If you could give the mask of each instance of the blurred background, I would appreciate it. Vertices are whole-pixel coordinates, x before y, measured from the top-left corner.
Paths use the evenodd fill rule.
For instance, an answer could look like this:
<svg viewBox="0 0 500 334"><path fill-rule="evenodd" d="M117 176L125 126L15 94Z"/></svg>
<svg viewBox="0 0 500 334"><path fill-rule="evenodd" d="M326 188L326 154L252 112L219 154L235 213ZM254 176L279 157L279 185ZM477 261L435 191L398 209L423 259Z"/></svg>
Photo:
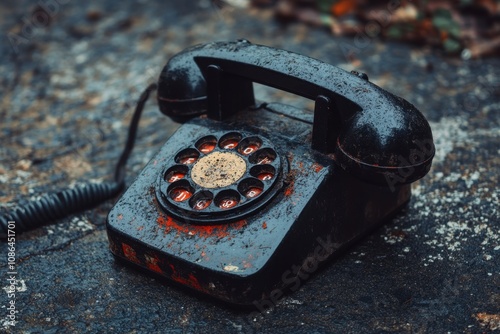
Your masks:
<svg viewBox="0 0 500 334"><path fill-rule="evenodd" d="M369 37L377 37L384 40L401 41L415 44L421 46L432 46L448 55L460 56L464 59L476 58L483 56L498 56L500 51L500 2L496 0L417 1L405 0L386 1L382 0L369 1L361 0L254 0L249 2L235 1L233 3L243 3L260 8L265 7L273 7L276 18L284 22L299 21L312 25L329 29L334 36L353 36L363 34ZM225 3L220 0L219 4Z"/></svg>

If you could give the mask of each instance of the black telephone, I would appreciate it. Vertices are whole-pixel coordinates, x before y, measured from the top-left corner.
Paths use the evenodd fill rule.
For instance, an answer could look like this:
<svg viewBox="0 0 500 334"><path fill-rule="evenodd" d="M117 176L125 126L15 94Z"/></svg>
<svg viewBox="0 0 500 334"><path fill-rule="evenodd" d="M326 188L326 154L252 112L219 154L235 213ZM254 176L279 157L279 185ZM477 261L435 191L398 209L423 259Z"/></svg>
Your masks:
<svg viewBox="0 0 500 334"><path fill-rule="evenodd" d="M411 104L369 82L366 75L348 72L314 59L290 52L239 40L235 42L217 42L192 47L170 59L159 77L157 96L161 111L173 119L184 123L148 164L110 212L107 221L110 249L116 257L196 290L234 304L249 305L268 298L276 300L286 288L297 289L304 277L322 263L387 220L409 201L411 192L410 183L422 177L429 171L435 151L430 127L423 115ZM315 100L314 115L290 106L276 103L256 104L253 91L253 81Z"/></svg>

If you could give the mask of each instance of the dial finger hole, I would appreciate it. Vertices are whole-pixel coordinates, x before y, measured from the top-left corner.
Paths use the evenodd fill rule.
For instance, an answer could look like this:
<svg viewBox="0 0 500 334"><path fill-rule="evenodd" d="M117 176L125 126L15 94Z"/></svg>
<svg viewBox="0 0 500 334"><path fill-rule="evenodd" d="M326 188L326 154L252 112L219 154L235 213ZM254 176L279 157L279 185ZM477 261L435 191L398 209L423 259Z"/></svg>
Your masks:
<svg viewBox="0 0 500 334"><path fill-rule="evenodd" d="M184 165L177 165L168 169L165 174L164 178L168 183L172 183L182 179L185 177L188 171L188 167Z"/></svg>
<svg viewBox="0 0 500 334"><path fill-rule="evenodd" d="M242 137L242 135L234 132L235 133L229 133L221 137L220 141L219 142L219 147L223 149L233 149L237 147Z"/></svg>
<svg viewBox="0 0 500 334"><path fill-rule="evenodd" d="M256 137L249 137L244 139L240 142L238 146L238 150L241 154L245 155L249 155L253 153L259 149L262 145L262 141L260 138Z"/></svg>
<svg viewBox="0 0 500 334"><path fill-rule="evenodd" d="M277 155L276 152L270 148L264 148L259 150L250 156L250 161L251 163L260 165L273 163L272 162L276 159Z"/></svg>
<svg viewBox="0 0 500 334"><path fill-rule="evenodd" d="M219 204L219 207L222 209L229 209L236 206L238 203L237 199L235 198L225 198L224 200L223 198Z"/></svg>
<svg viewBox="0 0 500 334"><path fill-rule="evenodd" d="M270 180L275 176L271 173L264 172L260 174L256 177L260 180L265 181Z"/></svg>
<svg viewBox="0 0 500 334"><path fill-rule="evenodd" d="M239 193L234 190L224 190L226 191L221 191L215 198L215 205L221 209L224 210L230 209L238 205L240 201L240 197Z"/></svg>
<svg viewBox="0 0 500 334"><path fill-rule="evenodd" d="M197 193L191 198L190 202L190 206L195 210L201 211L209 207L213 200L213 194L209 191L202 191Z"/></svg>
<svg viewBox="0 0 500 334"><path fill-rule="evenodd" d="M257 197L262 193L264 188L264 184L259 180L254 178L248 178L241 181L238 186L238 191L244 196L249 199Z"/></svg>
<svg viewBox="0 0 500 334"><path fill-rule="evenodd" d="M192 164L198 160L200 154L197 150L190 148L186 149L185 149L178 153L175 159L176 162L181 164L188 165Z"/></svg>
<svg viewBox="0 0 500 334"><path fill-rule="evenodd" d="M253 198L257 197L262 193L262 189L257 187L250 187L244 194L244 196L248 198Z"/></svg>
<svg viewBox="0 0 500 334"><path fill-rule="evenodd" d="M206 154L207 154L211 152L215 149L217 142L217 141L216 137L212 136L207 136L202 138L196 142L195 146L201 153Z"/></svg>
<svg viewBox="0 0 500 334"><path fill-rule="evenodd" d="M253 166L250 170L250 174L258 179L262 181L268 181L273 179L275 175L275 169L273 166L266 164L262 165Z"/></svg>
<svg viewBox="0 0 500 334"><path fill-rule="evenodd" d="M183 180L177 181L171 184L168 189L168 195L173 201L178 202L183 202L189 199L193 195L194 191L194 190L187 180Z"/></svg>
<svg viewBox="0 0 500 334"><path fill-rule="evenodd" d="M191 197L192 196L192 192L189 189L181 187L176 187L178 188L174 188L170 193L170 197L176 202L181 202L185 201Z"/></svg>

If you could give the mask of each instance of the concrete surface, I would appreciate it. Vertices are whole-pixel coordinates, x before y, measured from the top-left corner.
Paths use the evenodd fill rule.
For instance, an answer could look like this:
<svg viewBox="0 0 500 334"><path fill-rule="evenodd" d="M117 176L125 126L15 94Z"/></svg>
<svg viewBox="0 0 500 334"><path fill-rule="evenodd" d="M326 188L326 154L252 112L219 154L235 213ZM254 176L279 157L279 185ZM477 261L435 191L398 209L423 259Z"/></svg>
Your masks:
<svg viewBox="0 0 500 334"><path fill-rule="evenodd" d="M438 151L430 174L413 186L413 197L407 209L391 222L352 248L348 253L319 272L298 291L282 299L275 309L260 314L235 310L147 276L115 262L109 252L104 222L113 201L55 224L16 237L16 326L8 324L9 288L6 243L1 244L0 274L4 290L0 295L0 330L9 333L104 333L237 333L241 332L354 333L481 333L500 329L499 221L500 127L500 59L486 59L468 62L444 57L424 47L383 43L375 39L333 38L328 32L297 24L283 26L273 21L269 10L215 9L209 1L164 2L104 2L92 5L69 1L46 1L7 1L0 3L0 24L3 41L0 45L1 98L0 203L3 211L38 196L79 182L109 180L123 144L133 105L143 87L154 81L167 59L189 45L216 40L248 39L253 42L296 51L351 70L365 71L373 82L415 104L430 121ZM155 102L149 102L142 120L136 147L128 166L128 185L177 126L158 112ZM260 98L307 106L311 103L278 92L259 89ZM346 57L349 50L357 57Z"/></svg>

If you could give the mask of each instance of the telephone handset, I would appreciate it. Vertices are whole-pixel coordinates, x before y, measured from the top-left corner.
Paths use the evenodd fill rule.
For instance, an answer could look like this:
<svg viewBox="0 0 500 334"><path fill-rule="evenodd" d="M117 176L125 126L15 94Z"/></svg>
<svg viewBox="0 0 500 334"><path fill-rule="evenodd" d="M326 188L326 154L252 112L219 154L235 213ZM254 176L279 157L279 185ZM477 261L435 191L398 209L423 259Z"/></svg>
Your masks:
<svg viewBox="0 0 500 334"><path fill-rule="evenodd" d="M116 257L199 291L234 304L249 305L263 299L274 298L285 289L297 287L304 275L387 220L410 200L410 183L421 178L429 171L434 153L432 134L428 122L414 106L369 82L365 76L350 73L320 61L295 53L240 41L210 43L189 48L170 59L160 75L157 94L160 111L183 124L149 163L107 216L107 226L111 251ZM275 103L256 105L253 90L253 81L315 100L314 116L290 106Z"/></svg>

